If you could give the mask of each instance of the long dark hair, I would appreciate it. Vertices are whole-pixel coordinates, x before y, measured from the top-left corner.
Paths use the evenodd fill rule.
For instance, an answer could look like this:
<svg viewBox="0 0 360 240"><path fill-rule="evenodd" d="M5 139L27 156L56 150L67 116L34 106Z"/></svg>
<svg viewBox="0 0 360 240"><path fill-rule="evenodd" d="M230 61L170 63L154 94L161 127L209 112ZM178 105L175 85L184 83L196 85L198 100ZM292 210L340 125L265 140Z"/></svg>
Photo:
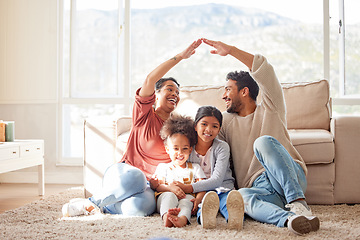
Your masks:
<svg viewBox="0 0 360 240"><path fill-rule="evenodd" d="M203 106L198 109L198 110L195 117L195 125L204 117L210 116L214 116L219 122L221 128L223 118L222 114L220 111L220 110L213 106Z"/></svg>

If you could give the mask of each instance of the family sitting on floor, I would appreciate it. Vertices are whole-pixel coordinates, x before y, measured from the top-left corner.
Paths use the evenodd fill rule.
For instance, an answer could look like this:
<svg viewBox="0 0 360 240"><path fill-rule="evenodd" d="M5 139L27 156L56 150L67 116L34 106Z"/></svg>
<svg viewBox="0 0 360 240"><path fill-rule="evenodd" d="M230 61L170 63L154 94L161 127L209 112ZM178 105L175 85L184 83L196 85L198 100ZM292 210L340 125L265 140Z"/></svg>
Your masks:
<svg viewBox="0 0 360 240"><path fill-rule="evenodd" d="M229 229L241 230L243 226L244 214L260 222L273 224L279 227L286 227L295 234L302 235L319 229L321 221L311 211L305 200L306 180L307 168L302 158L292 144L287 133L285 116L286 110L282 89L272 66L264 56L251 54L219 41L214 41L202 38L195 41L182 52L161 64L150 73L141 87L136 92L131 131L123 157L120 162L109 167L104 174L102 191L87 199L73 199L62 207L63 217L93 214L98 212L131 216L147 216L159 211L165 227L183 227L190 223L191 216L196 214L198 223L204 228L215 228L218 211L225 217ZM233 56L249 68L249 72L244 71L228 73L223 96L227 111L222 114L216 107L204 106L199 108L194 120L188 117L172 114L179 101L179 83L173 78L163 78L167 72L181 61L190 58L202 42L214 48L210 53L222 56ZM258 105L256 101L260 88L262 92L262 101Z"/></svg>

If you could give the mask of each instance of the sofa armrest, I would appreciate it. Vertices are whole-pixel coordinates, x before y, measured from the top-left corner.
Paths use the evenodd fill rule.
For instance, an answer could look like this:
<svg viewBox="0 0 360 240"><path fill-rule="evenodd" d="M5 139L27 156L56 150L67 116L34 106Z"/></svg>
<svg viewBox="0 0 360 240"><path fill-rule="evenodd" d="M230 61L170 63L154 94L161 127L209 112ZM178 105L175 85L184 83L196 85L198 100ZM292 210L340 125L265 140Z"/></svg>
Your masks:
<svg viewBox="0 0 360 240"><path fill-rule="evenodd" d="M360 190L359 186L360 180L360 149L359 145L360 141L360 116L340 116L338 117L334 117L331 121L331 130L334 135L335 143L335 184L334 189L335 203L360 203Z"/></svg>
<svg viewBox="0 0 360 240"><path fill-rule="evenodd" d="M131 116L123 116L125 117L118 118L116 122L117 126L117 136L121 136L120 135L129 131L131 127L132 121L132 120Z"/></svg>
<svg viewBox="0 0 360 240"><path fill-rule="evenodd" d="M117 136L116 141L115 157L117 162L121 160L124 153L125 152L131 126L132 122L131 117L122 117L118 119L117 118L116 124L117 128L116 135Z"/></svg>
<svg viewBox="0 0 360 240"><path fill-rule="evenodd" d="M89 197L102 187L102 178L105 171L110 165L120 160L116 148L118 133L121 131L126 131L126 123L128 118L124 116L124 119L102 119L86 119L84 123L84 181L85 197Z"/></svg>

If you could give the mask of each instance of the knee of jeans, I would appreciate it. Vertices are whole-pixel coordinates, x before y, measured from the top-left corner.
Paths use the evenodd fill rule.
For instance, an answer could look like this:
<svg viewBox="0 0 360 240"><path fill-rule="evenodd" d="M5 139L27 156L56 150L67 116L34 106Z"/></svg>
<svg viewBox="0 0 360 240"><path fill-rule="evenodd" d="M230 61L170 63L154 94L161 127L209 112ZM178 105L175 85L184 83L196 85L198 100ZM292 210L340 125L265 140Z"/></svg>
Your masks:
<svg viewBox="0 0 360 240"><path fill-rule="evenodd" d="M265 145L268 145L269 143L270 142L276 138L271 137L273 136L264 135L259 137L255 140L253 145L254 149L256 149L260 148Z"/></svg>
<svg viewBox="0 0 360 240"><path fill-rule="evenodd" d="M253 147L255 153L257 153L261 151L267 151L267 149L272 149L273 143L277 141L274 137L266 135L258 137L254 142Z"/></svg>
<svg viewBox="0 0 360 240"><path fill-rule="evenodd" d="M144 173L139 169L124 163L118 163L120 164L115 164L108 168L105 173L103 179L103 186L111 186L116 187L117 184L121 189L127 189L133 192L141 192L145 190L147 186L147 181Z"/></svg>

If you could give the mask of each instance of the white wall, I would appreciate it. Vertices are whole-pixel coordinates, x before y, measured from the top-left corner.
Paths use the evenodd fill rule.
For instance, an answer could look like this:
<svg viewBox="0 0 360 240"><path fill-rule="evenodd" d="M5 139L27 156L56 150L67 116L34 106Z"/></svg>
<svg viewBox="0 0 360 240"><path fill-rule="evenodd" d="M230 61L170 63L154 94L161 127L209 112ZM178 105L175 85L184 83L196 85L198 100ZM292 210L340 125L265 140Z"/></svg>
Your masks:
<svg viewBox="0 0 360 240"><path fill-rule="evenodd" d="M0 119L15 121L15 136L19 139L45 139L45 183L72 183L77 184L82 183L82 167L66 167L56 166L58 156L57 133L58 109L58 0L0 0ZM0 175L0 182L37 182L37 168L30 168Z"/></svg>

